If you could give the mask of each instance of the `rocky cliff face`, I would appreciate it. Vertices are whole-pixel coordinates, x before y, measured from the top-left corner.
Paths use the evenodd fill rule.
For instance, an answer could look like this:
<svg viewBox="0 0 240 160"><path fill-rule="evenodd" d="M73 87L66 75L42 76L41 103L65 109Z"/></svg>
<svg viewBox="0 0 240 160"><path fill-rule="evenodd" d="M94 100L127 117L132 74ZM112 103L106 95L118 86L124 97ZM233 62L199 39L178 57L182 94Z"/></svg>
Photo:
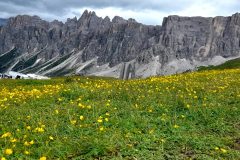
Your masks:
<svg viewBox="0 0 240 160"><path fill-rule="evenodd" d="M47 22L36 16L28 16L26 15L14 17L9 19L6 25L0 27L0 72L5 72L10 70L19 71L25 73L34 73L53 76L76 74L85 75L110 76L124 79L162 74L169 74L193 70L196 66L220 63L224 61L228 58L235 57L240 55L240 14L238 13L228 17L202 18L204 17L187 17L171 16L164 18L162 26L149 26L141 24L132 19L126 20L120 17L114 17L111 21L108 17L102 18L96 16L95 12L91 12L85 11L80 18L68 19L66 23L58 22L60 21Z"/></svg>

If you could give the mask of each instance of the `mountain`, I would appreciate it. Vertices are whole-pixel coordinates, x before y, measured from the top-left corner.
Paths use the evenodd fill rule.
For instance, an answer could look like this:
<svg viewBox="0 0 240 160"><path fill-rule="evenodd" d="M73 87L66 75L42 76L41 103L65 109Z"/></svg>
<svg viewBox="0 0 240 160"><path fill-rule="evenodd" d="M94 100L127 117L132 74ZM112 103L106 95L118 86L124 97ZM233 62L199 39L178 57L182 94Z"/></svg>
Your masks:
<svg viewBox="0 0 240 160"><path fill-rule="evenodd" d="M168 16L163 21L162 26L155 26L145 25L137 22L133 19L126 20L120 17L116 16L111 21L109 17L101 18L94 13L86 10L79 19L75 18L69 19L64 23L58 21L48 22L43 20L37 16L20 15L15 17L9 18L7 24L0 28L0 72L5 72L11 70L26 73L33 73L50 76L56 76L76 74L79 75L90 75L115 77L124 79L179 73L189 70L193 70L202 65L215 65L223 63L229 59L240 56L240 14L238 13L228 17L217 17L213 18Z"/></svg>

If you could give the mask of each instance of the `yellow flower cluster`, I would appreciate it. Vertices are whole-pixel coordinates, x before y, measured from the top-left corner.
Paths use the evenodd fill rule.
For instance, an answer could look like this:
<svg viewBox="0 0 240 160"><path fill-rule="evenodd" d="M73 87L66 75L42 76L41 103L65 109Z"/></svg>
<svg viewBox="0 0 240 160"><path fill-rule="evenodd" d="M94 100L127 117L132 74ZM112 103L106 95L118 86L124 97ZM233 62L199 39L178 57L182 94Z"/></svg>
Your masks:
<svg viewBox="0 0 240 160"><path fill-rule="evenodd" d="M0 88L0 109L3 108L5 109L10 106L16 105L23 104L27 102L27 100L35 98L38 99L43 96L51 96L55 94L60 91L63 87L63 84L59 84L61 85L45 85L38 88L27 88L22 86L18 86L12 89L13 88L9 88L3 87L5 88Z"/></svg>

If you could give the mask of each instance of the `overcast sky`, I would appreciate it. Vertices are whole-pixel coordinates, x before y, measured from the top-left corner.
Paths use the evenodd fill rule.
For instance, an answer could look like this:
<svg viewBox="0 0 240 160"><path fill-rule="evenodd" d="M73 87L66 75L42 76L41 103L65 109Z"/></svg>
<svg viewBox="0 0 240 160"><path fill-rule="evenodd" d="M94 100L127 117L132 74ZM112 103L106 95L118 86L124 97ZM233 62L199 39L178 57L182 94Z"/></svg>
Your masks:
<svg viewBox="0 0 240 160"><path fill-rule="evenodd" d="M50 21L56 19L63 21L66 21L67 18L71 18L75 16L80 17L84 10L87 9L90 11L95 11L98 16L103 17L108 16L112 18L116 15L123 17L126 19L131 18L135 19L139 22L146 24L158 25L162 23L162 18L169 15L192 16L202 16L206 17L221 16L229 16L237 12L240 12L240 0L0 0L0 18L6 18L20 14L37 15L46 20Z"/></svg>

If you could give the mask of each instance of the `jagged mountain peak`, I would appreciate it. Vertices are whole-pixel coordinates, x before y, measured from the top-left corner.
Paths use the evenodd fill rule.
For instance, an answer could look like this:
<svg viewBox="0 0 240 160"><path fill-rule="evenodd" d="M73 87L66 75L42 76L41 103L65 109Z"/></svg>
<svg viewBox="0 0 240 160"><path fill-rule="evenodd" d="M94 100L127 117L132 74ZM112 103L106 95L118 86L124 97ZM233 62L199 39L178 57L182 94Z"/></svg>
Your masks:
<svg viewBox="0 0 240 160"><path fill-rule="evenodd" d="M234 14L231 16L236 16L240 17L240 13L238 12Z"/></svg>
<svg viewBox="0 0 240 160"><path fill-rule="evenodd" d="M72 17L74 18L68 18L65 24L73 23L77 23L78 22L77 17Z"/></svg>
<svg viewBox="0 0 240 160"><path fill-rule="evenodd" d="M119 16L115 16L112 20L113 23L128 23L126 22L128 21L123 18Z"/></svg>
<svg viewBox="0 0 240 160"><path fill-rule="evenodd" d="M15 17L11 17L9 18L11 23L11 21L17 22L21 23L19 22L25 22L27 25L27 23L31 23L41 21L45 21L43 20L38 16L34 15L35 16L25 15L18 15Z"/></svg>
<svg viewBox="0 0 240 160"><path fill-rule="evenodd" d="M107 16L104 18L104 21L109 22L112 20Z"/></svg>
<svg viewBox="0 0 240 160"><path fill-rule="evenodd" d="M19 15L15 17L10 17L8 21L8 25L12 27L17 27L15 28L23 27L32 26L36 26L44 28L48 26L49 22L46 21L41 19L39 16L35 16L23 15Z"/></svg>
<svg viewBox="0 0 240 160"><path fill-rule="evenodd" d="M91 11L85 10L81 16L80 19L90 19L92 17L96 17L101 18L99 17L98 17L94 11Z"/></svg>
<svg viewBox="0 0 240 160"><path fill-rule="evenodd" d="M56 27L57 26L63 26L65 24L62 22L57 20L53 20L55 21L50 22L51 25Z"/></svg>
<svg viewBox="0 0 240 160"><path fill-rule="evenodd" d="M87 10L85 10L82 15L81 17L88 17L89 13L89 11Z"/></svg>
<svg viewBox="0 0 240 160"><path fill-rule="evenodd" d="M133 23L137 23L137 21L135 19L131 18L129 18L128 21Z"/></svg>

